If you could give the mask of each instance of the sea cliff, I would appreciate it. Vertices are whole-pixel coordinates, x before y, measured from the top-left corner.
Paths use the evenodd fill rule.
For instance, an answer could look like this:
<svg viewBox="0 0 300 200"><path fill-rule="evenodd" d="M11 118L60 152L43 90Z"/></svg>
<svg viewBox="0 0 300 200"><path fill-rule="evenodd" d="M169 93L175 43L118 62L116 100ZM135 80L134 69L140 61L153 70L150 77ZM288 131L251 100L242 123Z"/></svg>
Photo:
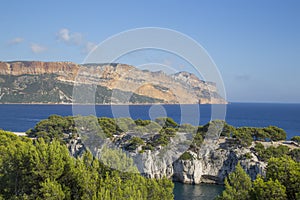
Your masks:
<svg viewBox="0 0 300 200"><path fill-rule="evenodd" d="M51 62L29 61L16 61L12 62L0 62L0 103L52 103L56 104L81 103L88 103L83 101L78 96L74 96L74 91L85 91L95 87L93 98L89 103L104 104L131 104L146 103L185 104L222 104L227 103L219 94L215 83L203 81L193 74L186 72L180 72L173 74L167 74L161 71L155 71L141 70L131 65L113 63L111 64L89 64L81 65L70 62Z"/></svg>

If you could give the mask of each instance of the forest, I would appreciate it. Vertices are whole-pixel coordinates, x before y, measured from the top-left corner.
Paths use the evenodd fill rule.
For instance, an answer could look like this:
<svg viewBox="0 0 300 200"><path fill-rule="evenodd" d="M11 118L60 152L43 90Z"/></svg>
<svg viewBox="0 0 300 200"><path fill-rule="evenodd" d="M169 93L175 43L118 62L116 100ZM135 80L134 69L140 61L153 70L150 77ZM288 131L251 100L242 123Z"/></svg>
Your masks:
<svg viewBox="0 0 300 200"><path fill-rule="evenodd" d="M66 146L56 139L48 142L41 138L33 140L26 137L19 137L10 132L0 131L0 199L45 199L49 200L76 199L100 199L104 200L135 199L173 199L173 183L169 180L165 178L161 179L148 179L143 177L137 173L130 173L122 172L108 168L92 156L90 152L85 152L82 156L77 158L71 157Z"/></svg>
<svg viewBox="0 0 300 200"><path fill-rule="evenodd" d="M252 199L300 199L300 148L291 149L283 145L266 147L262 145L260 141L277 141L286 139L286 132L282 129L272 126L262 128L248 127L234 127L222 121L213 121L203 126L193 126L189 124L177 124L172 118L159 118L154 121L137 119L123 118L114 119L105 117L99 118L92 116L71 116L65 117L53 115L35 124L37 125L27 131L27 137L20 137L6 131L0 130L0 199L117 199L173 199L173 182L167 178L157 179L151 179L141 176L130 158L120 149L104 148L105 156L100 161L87 147L80 155L71 156L67 145L72 139L81 137L81 140L97 142L107 140L117 142L116 138L127 133L134 134L125 140L124 151L137 151L141 153L154 150L167 145L178 132L193 132L193 138L189 145L189 149L196 152L201 146L207 135L208 130L216 131L221 126L220 136L224 138L230 138L237 148L248 147L255 142L255 146L250 149L257 154L259 159L267 163L266 176L260 176L255 180L251 180L242 167L238 164L234 172L225 179L225 191L217 198L226 200L233 199L245 200ZM189 153L185 152L178 158L182 160L193 159ZM116 170L110 167L111 160L120 167ZM299 135L291 139L299 145ZM142 137L146 134L151 134L150 138Z"/></svg>

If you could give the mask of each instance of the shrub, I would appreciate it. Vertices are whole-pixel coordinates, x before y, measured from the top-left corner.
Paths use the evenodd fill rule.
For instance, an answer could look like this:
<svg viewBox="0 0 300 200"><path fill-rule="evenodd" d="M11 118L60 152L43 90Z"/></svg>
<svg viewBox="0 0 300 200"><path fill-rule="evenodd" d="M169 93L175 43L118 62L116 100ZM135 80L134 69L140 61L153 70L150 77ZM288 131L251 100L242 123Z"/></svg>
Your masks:
<svg viewBox="0 0 300 200"><path fill-rule="evenodd" d="M283 145L279 145L278 147L271 146L267 148L263 148L265 147L260 143L257 143L255 147L255 151L257 152L260 159L264 161L266 161L272 157L277 158L284 156L289 154L289 149L288 147Z"/></svg>
<svg viewBox="0 0 300 200"><path fill-rule="evenodd" d="M250 152L248 152L243 155L242 156L243 159L252 159L252 156Z"/></svg>
<svg viewBox="0 0 300 200"><path fill-rule="evenodd" d="M181 160L192 160L193 158L193 157L189 152L185 152L178 158Z"/></svg>
<svg viewBox="0 0 300 200"><path fill-rule="evenodd" d="M300 136L295 136L291 138L291 140L299 144L300 144Z"/></svg>
<svg viewBox="0 0 300 200"><path fill-rule="evenodd" d="M134 150L140 146L144 144L144 142L141 138L137 137L132 137L129 141L129 143L127 147L125 148L128 150Z"/></svg>

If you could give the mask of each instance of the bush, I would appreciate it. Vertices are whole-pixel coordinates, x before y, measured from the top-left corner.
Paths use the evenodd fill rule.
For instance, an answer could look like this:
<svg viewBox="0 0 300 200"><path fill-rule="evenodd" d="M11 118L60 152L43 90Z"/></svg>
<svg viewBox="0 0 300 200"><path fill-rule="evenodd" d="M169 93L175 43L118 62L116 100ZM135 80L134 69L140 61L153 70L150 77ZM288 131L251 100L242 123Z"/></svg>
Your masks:
<svg viewBox="0 0 300 200"><path fill-rule="evenodd" d="M246 153L243 155L242 154L242 159L252 159L252 157L251 153L248 152Z"/></svg>
<svg viewBox="0 0 300 200"><path fill-rule="evenodd" d="M181 160L192 160L193 158L193 157L189 152L185 152L178 158Z"/></svg>
<svg viewBox="0 0 300 200"><path fill-rule="evenodd" d="M146 120L138 119L136 120L135 121L136 125L139 126L146 126L150 124L151 122L151 120Z"/></svg>
<svg viewBox="0 0 300 200"><path fill-rule="evenodd" d="M204 140L202 134L199 133L195 134L195 135L192 141L191 148L194 149L200 148Z"/></svg>
<svg viewBox="0 0 300 200"><path fill-rule="evenodd" d="M153 151L155 149L151 144L147 144L144 146L142 146L142 149L145 150L149 150Z"/></svg>
<svg viewBox="0 0 300 200"><path fill-rule="evenodd" d="M138 148L140 146L144 144L144 142L141 138L137 137L132 137L129 141L129 143L126 148L128 150L134 150Z"/></svg>
<svg viewBox="0 0 300 200"><path fill-rule="evenodd" d="M300 162L300 149L298 148L299 149L294 149L290 151L288 155L294 160L297 162Z"/></svg>
<svg viewBox="0 0 300 200"><path fill-rule="evenodd" d="M299 144L300 144L300 136L295 136L291 138L291 140Z"/></svg>
<svg viewBox="0 0 300 200"><path fill-rule="evenodd" d="M258 155L261 160L266 161L272 157L277 158L282 157L289 154L289 149L288 147L283 145L279 145L278 147L271 146L267 148L264 148L264 147L261 143L257 143L255 147L255 151L256 151Z"/></svg>
<svg viewBox="0 0 300 200"><path fill-rule="evenodd" d="M233 137L237 139L238 144L244 147L248 147L252 144L253 140L253 139L250 133L246 131L242 130L237 130L233 133Z"/></svg>
<svg viewBox="0 0 300 200"><path fill-rule="evenodd" d="M123 131L117 126L117 125L115 120L111 118L103 117L101 118L99 118L98 121L99 124L104 133L105 133L106 137L112 137L112 135L119 134Z"/></svg>
<svg viewBox="0 0 300 200"><path fill-rule="evenodd" d="M236 130L235 127L232 126L227 124L228 123L224 123L224 125L223 129L221 133L221 136L230 137L235 130Z"/></svg>
<svg viewBox="0 0 300 200"><path fill-rule="evenodd" d="M168 127L160 130L160 134L165 134L167 136L171 137L175 136L176 132L177 131L173 128Z"/></svg>
<svg viewBox="0 0 300 200"><path fill-rule="evenodd" d="M171 118L167 117L168 118L159 118L155 119L155 123L156 122L161 126L165 128L167 127L174 128L178 128L179 125Z"/></svg>
<svg viewBox="0 0 300 200"><path fill-rule="evenodd" d="M274 126L270 126L263 129L263 130L269 134L271 140L274 141L285 140L286 138L286 132L282 129Z"/></svg>
<svg viewBox="0 0 300 200"><path fill-rule="evenodd" d="M190 124L184 124L180 126L178 130L178 132L189 133L193 133L191 134L196 133L197 129L197 127L193 126Z"/></svg>
<svg viewBox="0 0 300 200"><path fill-rule="evenodd" d="M130 118L117 118L116 121L118 128L119 126L120 131L125 132L129 132L127 131L134 129L132 128L136 126L135 121Z"/></svg>

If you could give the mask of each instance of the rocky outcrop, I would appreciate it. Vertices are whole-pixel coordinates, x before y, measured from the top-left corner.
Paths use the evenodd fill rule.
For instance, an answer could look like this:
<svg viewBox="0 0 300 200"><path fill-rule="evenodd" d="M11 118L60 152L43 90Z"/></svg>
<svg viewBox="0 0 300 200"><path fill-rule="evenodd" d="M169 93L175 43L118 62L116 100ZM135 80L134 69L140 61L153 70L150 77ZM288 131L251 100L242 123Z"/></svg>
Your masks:
<svg viewBox="0 0 300 200"><path fill-rule="evenodd" d="M241 165L253 181L258 174L265 176L265 172L267 163L259 160L255 153L252 150L255 144L254 142L250 147L240 147L231 144L226 140L220 139L215 141L205 141L200 149L194 151L188 150L187 152L191 155L190 159L182 159L182 157L174 161L171 154L164 156L162 153L163 148L159 148L155 150L146 150L142 152L139 148L132 152L127 152L127 156L131 157L139 171L144 176L150 178L160 178L167 177L175 181L190 184L210 183L211 184L223 184L226 177L234 170L239 161ZM72 156L76 156L81 155L85 148L80 139L76 139L72 138L67 145ZM117 146L108 140L105 140L105 146L110 146L110 148L116 148L114 147L122 148L121 142ZM86 145L93 149L99 148L99 141L96 147L92 145ZM97 153L101 154L101 150Z"/></svg>
<svg viewBox="0 0 300 200"><path fill-rule="evenodd" d="M183 104L223 104L227 102L218 94L216 85L211 82L206 82L201 80L193 74L186 72L181 72L171 75L169 75L161 71L153 72L146 70L140 70L132 66L124 64L92 64L80 65L69 62L51 62L29 61L17 61L13 62L0 62L0 80L1 84L0 93L0 102L5 103L18 103L30 102L27 98L30 96L39 96L43 95L43 98L35 97L36 100L43 99L41 103L56 103L72 103L72 93L74 84L79 85L94 85L102 88L100 95L108 95L103 91L122 91L122 97L118 96L119 92L109 92L111 102L103 102L102 100L108 98L100 97L101 101L95 103L119 103L123 104L132 103L165 103L174 104L178 103ZM144 97L142 101L140 98L132 98L133 94ZM50 89L48 82L52 83ZM55 96L55 101L53 102L53 96Z"/></svg>
<svg viewBox="0 0 300 200"><path fill-rule="evenodd" d="M144 176L152 178L161 178L165 176L171 178L175 181L191 184L209 183L216 184L223 184L225 179L230 173L234 171L236 165L239 161L241 165L250 176L253 181L258 174L265 175L266 163L258 160L255 154L250 150L252 146L247 148L230 147L226 146L224 149L224 142L217 141L213 146L209 141L209 146L203 145L201 149L197 152L189 151L187 152L192 155L192 158L186 160L178 159L170 165L167 165L168 161L161 160L157 161L156 153L148 151L142 154L143 155L137 153L134 157L138 157L142 156L144 161L142 170L138 165L139 170L143 173ZM251 158L246 158L245 154L251 155Z"/></svg>
<svg viewBox="0 0 300 200"><path fill-rule="evenodd" d="M50 62L30 61L17 61L13 62L0 62L0 75L11 75L16 76L25 75L31 75L52 74L56 74L67 75L74 74L76 75L78 70L80 67L79 65L71 62Z"/></svg>
<svg viewBox="0 0 300 200"><path fill-rule="evenodd" d="M227 176L232 172L239 161L241 165L250 176L253 181L258 174L264 175L265 171L266 163L259 161L255 155L250 152L250 149L212 149L208 151L207 155L198 155L198 157L191 160L177 160L173 165L174 170L173 179L180 182L193 184L206 183L211 183L222 184ZM250 153L253 157L250 159L243 158L243 154Z"/></svg>

